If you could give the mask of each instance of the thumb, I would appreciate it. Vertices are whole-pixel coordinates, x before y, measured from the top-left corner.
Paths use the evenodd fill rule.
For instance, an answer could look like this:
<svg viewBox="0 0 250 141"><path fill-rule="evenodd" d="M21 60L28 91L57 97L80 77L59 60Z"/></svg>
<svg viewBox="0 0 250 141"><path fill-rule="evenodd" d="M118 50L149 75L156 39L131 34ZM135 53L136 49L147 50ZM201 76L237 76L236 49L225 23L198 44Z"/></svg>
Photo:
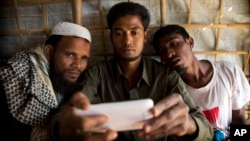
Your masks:
<svg viewBox="0 0 250 141"><path fill-rule="evenodd" d="M90 104L89 100L85 94L81 92L77 92L71 97L70 102L70 104L78 108L85 110L89 108Z"/></svg>

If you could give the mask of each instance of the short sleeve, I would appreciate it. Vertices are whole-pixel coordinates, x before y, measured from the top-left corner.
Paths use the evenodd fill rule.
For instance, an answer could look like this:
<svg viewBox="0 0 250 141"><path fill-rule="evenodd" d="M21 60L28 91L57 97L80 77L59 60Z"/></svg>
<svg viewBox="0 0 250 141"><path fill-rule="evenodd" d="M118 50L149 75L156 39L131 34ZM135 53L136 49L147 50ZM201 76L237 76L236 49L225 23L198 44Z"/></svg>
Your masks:
<svg viewBox="0 0 250 141"><path fill-rule="evenodd" d="M232 109L234 110L242 108L245 104L250 101L250 86L248 80L247 80L245 75L242 70L239 66L235 65L233 72L235 75L234 77L235 79L233 87L232 100Z"/></svg>

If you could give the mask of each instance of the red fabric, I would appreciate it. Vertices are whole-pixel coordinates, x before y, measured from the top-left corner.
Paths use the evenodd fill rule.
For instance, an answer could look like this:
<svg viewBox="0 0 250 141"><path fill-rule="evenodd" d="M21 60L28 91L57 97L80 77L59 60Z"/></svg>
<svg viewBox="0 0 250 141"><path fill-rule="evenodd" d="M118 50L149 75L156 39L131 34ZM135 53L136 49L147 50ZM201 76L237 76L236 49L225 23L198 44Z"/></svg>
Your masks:
<svg viewBox="0 0 250 141"><path fill-rule="evenodd" d="M208 121L212 124L216 123L217 119L218 121L219 113L219 107L216 107L208 110L204 110L203 112Z"/></svg>

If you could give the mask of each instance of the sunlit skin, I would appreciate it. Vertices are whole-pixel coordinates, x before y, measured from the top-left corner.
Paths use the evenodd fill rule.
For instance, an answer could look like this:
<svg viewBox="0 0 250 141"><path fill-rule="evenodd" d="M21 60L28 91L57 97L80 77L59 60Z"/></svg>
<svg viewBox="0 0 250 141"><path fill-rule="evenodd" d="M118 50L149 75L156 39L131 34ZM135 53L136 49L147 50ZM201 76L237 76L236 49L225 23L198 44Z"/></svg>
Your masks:
<svg viewBox="0 0 250 141"><path fill-rule="evenodd" d="M66 36L61 39L57 45L57 48L55 49L49 45L50 46L48 50L51 56L53 57L54 65L55 72L63 76L63 78L69 82L73 83L76 82L81 73L86 69L88 61L88 59L90 55L91 46L89 42L82 38L76 37Z"/></svg>
<svg viewBox="0 0 250 141"><path fill-rule="evenodd" d="M117 56L123 61L131 61L140 60L141 58L141 54L144 47L144 43L145 43L147 37L147 33L144 29L139 16L133 15L129 15L119 18L114 22L110 36L114 51Z"/></svg>

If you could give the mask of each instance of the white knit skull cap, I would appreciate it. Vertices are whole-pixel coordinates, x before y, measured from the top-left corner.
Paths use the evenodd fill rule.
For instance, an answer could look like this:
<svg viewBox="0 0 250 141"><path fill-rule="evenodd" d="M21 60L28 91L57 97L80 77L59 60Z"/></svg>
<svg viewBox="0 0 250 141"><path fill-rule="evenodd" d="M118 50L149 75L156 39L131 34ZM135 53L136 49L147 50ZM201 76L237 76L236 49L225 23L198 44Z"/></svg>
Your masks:
<svg viewBox="0 0 250 141"><path fill-rule="evenodd" d="M68 22L61 22L57 24L56 24L52 30L51 36L52 35L57 35L70 36L74 36L83 38L89 41L90 43L91 41L91 37L90 33L88 29L80 25Z"/></svg>

